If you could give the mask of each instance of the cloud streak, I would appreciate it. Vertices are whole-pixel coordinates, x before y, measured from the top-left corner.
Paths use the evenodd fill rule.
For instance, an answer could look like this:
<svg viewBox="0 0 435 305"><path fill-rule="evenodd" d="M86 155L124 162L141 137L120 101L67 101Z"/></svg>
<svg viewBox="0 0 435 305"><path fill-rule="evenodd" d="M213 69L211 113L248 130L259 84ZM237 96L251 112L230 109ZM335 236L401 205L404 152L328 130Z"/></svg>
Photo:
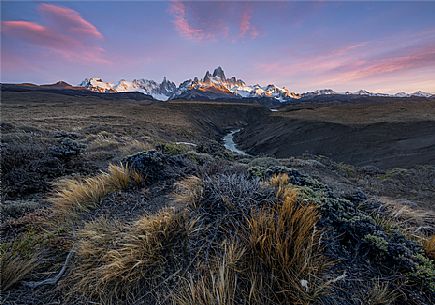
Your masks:
<svg viewBox="0 0 435 305"><path fill-rule="evenodd" d="M38 7L40 11L45 18L60 30L83 37L102 39L104 37L93 24L81 17L79 13L71 9L55 5L49 4L42 4Z"/></svg>
<svg viewBox="0 0 435 305"><path fill-rule="evenodd" d="M199 28L195 28L188 22L186 11L186 7L183 2L179 1L173 1L169 11L175 16L173 22L176 29L183 37L193 40L201 41L202 40L211 39L215 36L211 33L205 33L205 31Z"/></svg>
<svg viewBox="0 0 435 305"><path fill-rule="evenodd" d="M104 49L96 44L104 38L102 34L93 24L81 17L79 13L71 9L51 4L40 4L38 9L45 21L45 24L21 20L1 21L2 32L10 38L18 41L24 43L47 49L61 56L66 59L74 61L85 61L101 63L107 62L103 57Z"/></svg>
<svg viewBox="0 0 435 305"><path fill-rule="evenodd" d="M243 11L242 16L240 23L240 36L242 37L249 36L252 38L256 38L259 34L257 29L251 22L252 14L251 10L247 9L248 10Z"/></svg>
<svg viewBox="0 0 435 305"><path fill-rule="evenodd" d="M184 2L176 0L171 2L169 11L173 18L172 22L176 31L183 37L189 40L198 41L207 41L228 40L235 43L237 40L246 38L255 39L259 34L257 27L253 24L252 17L252 9L249 3L213 2Z"/></svg>
<svg viewBox="0 0 435 305"><path fill-rule="evenodd" d="M406 39L406 35L401 37L402 45L391 41L374 41L353 43L312 55L290 53L279 57L279 60L257 64L257 72L279 78L283 78L295 80L310 79L311 84L316 87L323 86L339 86L343 84L354 82L361 83L372 83L377 79L382 79L428 67L435 67L435 41L429 36L422 36L419 40L411 41Z"/></svg>

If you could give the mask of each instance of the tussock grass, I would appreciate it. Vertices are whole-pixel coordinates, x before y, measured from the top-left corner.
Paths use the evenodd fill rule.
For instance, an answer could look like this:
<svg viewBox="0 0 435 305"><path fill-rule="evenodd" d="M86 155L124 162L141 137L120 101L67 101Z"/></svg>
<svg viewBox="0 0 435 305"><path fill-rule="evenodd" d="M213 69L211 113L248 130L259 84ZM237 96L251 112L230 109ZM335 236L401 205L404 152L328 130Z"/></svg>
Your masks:
<svg viewBox="0 0 435 305"><path fill-rule="evenodd" d="M192 275L188 278L183 278L181 282L179 290L172 296L172 303L178 305L204 304L225 305L236 304L236 299L240 298L237 290L239 281L238 274L236 267L244 257L245 249L239 246L234 242L230 242L223 245L224 251L224 256L220 259L215 259L209 267L207 271L195 280Z"/></svg>
<svg viewBox="0 0 435 305"><path fill-rule="evenodd" d="M435 235L433 235L423 240L423 248L426 254L426 256L433 260L435 260Z"/></svg>
<svg viewBox="0 0 435 305"><path fill-rule="evenodd" d="M75 266L62 283L72 301L79 296L85 296L89 301L106 304L137 304L148 298L151 303L184 305L191 304L214 305L247 304L269 305L276 304L308 304L318 297L327 285L320 278L323 270L328 264L322 254L320 243L320 233L316 228L318 217L317 206L303 201L284 175L265 182L250 180L245 176L219 176L202 178L190 177L178 183L174 200L185 203L184 209L165 209L155 214L142 216L135 223L122 223L101 219L87 223L77 234L78 243ZM275 198L270 198L271 191L275 193Z"/></svg>
<svg viewBox="0 0 435 305"><path fill-rule="evenodd" d="M81 240L77 253L78 261L73 273L69 277L66 282L73 285L71 292L87 295L106 304L115 304L119 302L134 303L137 298L147 293L153 294L149 290L158 286L181 267L181 263L186 256L185 250L187 238L193 229L194 221L189 220L184 213L177 213L173 210L164 210L156 214L143 217L130 226L123 226L103 220L89 224L79 233Z"/></svg>
<svg viewBox="0 0 435 305"><path fill-rule="evenodd" d="M326 283L320 279L320 274L329 264L322 254L322 250L320 246L320 233L315 227L319 217L316 206L302 202L298 196L297 191L287 184L289 180L287 175L280 175L272 178L269 183L276 188L276 194L278 202L274 205L266 205L260 209L254 208L240 224L225 227L226 239L219 245L214 245L214 254L206 268L202 268L204 262L199 262L198 270L203 270L200 274L194 273L182 278L179 289L172 295L173 303L178 305L197 304L217 304L221 305L240 304L259 304L263 305L282 304L309 304L317 298L326 287ZM230 216L234 210L227 210ZM234 217L232 221L238 221Z"/></svg>
<svg viewBox="0 0 435 305"><path fill-rule="evenodd" d="M58 186L58 190L52 198L50 199L53 205L53 208L56 214L65 216L77 212L84 212L96 207L102 199L110 193L124 189L128 187L132 183L138 184L142 182L142 177L139 173L124 166L109 165L107 172L103 172L99 175L81 180L68 179L60 182Z"/></svg>
<svg viewBox="0 0 435 305"><path fill-rule="evenodd" d="M12 287L26 277L38 266L40 253L37 246L40 241L40 237L33 231L27 231L22 234L15 240L11 242L2 243L0 247L0 256L1 270L0 275L1 289L6 290Z"/></svg>
<svg viewBox="0 0 435 305"><path fill-rule="evenodd" d="M382 198L382 203L387 209L389 216L389 220L388 220L391 224L395 223L399 227L408 235L413 238L420 239L423 234L424 236L424 231L431 229L435 223L435 215L433 212L412 207L401 203L397 201L386 198Z"/></svg>
<svg viewBox="0 0 435 305"><path fill-rule="evenodd" d="M378 279L374 279L371 286L369 289L368 293L362 300L365 304L370 305L387 305L394 304L399 295L398 292L392 290L390 286L387 282L382 282Z"/></svg>
<svg viewBox="0 0 435 305"><path fill-rule="evenodd" d="M203 181L199 178L195 176L191 176L181 181L176 184L176 191L174 195L174 200L178 203L187 204L193 207L197 207L198 202L200 201L203 195L204 189Z"/></svg>
<svg viewBox="0 0 435 305"><path fill-rule="evenodd" d="M315 226L319 218L316 206L309 204L303 204L298 201L297 192L293 189L278 188L279 194L282 198L280 204L262 210L249 219L249 245L258 268L262 271L263 277L260 282L267 287L269 298L274 301L270 304L303 303L307 304L320 292L321 288L315 276L324 269L326 261L322 255L319 243L320 233ZM259 293L257 297L259 304L267 301L264 297L264 293Z"/></svg>
<svg viewBox="0 0 435 305"><path fill-rule="evenodd" d="M1 262L0 283L1 290L3 291L7 290L19 282L27 276L37 267L38 261L38 257L35 255L31 257L22 257L19 253L9 252L8 253L2 254L0 258Z"/></svg>

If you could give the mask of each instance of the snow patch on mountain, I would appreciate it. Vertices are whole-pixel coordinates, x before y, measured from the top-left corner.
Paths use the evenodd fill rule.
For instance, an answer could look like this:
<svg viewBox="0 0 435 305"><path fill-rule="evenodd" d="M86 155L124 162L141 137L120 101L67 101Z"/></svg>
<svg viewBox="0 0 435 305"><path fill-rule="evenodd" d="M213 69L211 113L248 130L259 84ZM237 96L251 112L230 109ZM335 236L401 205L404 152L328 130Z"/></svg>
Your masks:
<svg viewBox="0 0 435 305"><path fill-rule="evenodd" d="M361 90L353 92L348 91L344 92L337 92L331 89L321 89L323 90L318 90L310 92L305 92L300 95L304 98L310 98L315 96L324 95L357 95L364 96L387 97L423 97L427 98L435 96L430 93L419 91L412 93L400 92L393 94L381 93L377 93L364 90Z"/></svg>
<svg viewBox="0 0 435 305"><path fill-rule="evenodd" d="M78 86L84 87L91 91L103 93L124 92L139 92L153 96L153 98L158 100L165 101L169 99L172 96L176 89L176 84L164 78L162 83L158 83L152 80L142 79L136 79L129 81L122 79L115 84L107 82L104 82L101 78L95 77L84 79L84 81Z"/></svg>
<svg viewBox="0 0 435 305"><path fill-rule="evenodd" d="M222 68L218 67L214 71L212 75L208 70L202 80L197 77L187 80L179 85L173 97L187 96L185 94L192 91L207 92L212 92L214 97L222 97L251 98L265 97L274 99L280 102L286 102L300 98L299 94L289 91L286 87L280 88L272 84L267 86L253 85L247 85L243 80L234 78L236 77L227 78Z"/></svg>
<svg viewBox="0 0 435 305"><path fill-rule="evenodd" d="M211 74L208 70L202 79L197 77L184 81L177 87L174 83L164 78L161 84L153 80L143 79L136 79L129 81L122 79L116 83L105 82L99 77L86 78L79 86L84 87L92 91L104 93L123 92L141 92L153 96L154 99L165 101L169 99L198 99L202 98L209 99L238 98L264 98L281 103L285 103L302 98L307 99L323 95L352 95L386 97L435 97L430 93L419 91L412 93L399 92L395 94L377 93L361 90L354 92L337 92L331 89L325 89L302 93L296 93L284 87L280 88L272 84L265 86L257 85L248 85L242 80L235 77L227 78L222 68L219 66Z"/></svg>

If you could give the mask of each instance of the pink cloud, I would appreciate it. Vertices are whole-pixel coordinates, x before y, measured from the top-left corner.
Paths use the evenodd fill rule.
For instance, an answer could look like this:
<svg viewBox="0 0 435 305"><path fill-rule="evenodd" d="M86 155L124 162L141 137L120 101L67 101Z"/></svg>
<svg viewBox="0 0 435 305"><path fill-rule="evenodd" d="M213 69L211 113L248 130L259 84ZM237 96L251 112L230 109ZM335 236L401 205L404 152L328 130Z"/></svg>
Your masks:
<svg viewBox="0 0 435 305"><path fill-rule="evenodd" d="M45 17L55 25L72 33L83 36L87 36L95 38L102 39L103 36L94 25L89 22L82 17L81 17L79 13L71 9L55 5L49 4L40 4L39 9Z"/></svg>
<svg viewBox="0 0 435 305"><path fill-rule="evenodd" d="M407 34L398 36L389 40L363 42L350 44L326 51L322 50L320 54L312 54L308 55L302 52L298 53L289 51L281 56L277 56L278 60L266 61L257 65L256 72L279 79L286 79L290 81L296 81L309 80L312 87L339 87L349 83L360 84L372 84L372 88L376 87L376 80L385 79L416 72L429 67L435 67L435 42L430 31L416 39L417 32L408 38Z"/></svg>
<svg viewBox="0 0 435 305"><path fill-rule="evenodd" d="M242 15L242 17L240 23L240 36L244 37L245 35L249 35L253 38L256 38L259 34L256 28L256 27L251 24L251 19L252 15L250 10L245 10Z"/></svg>
<svg viewBox="0 0 435 305"><path fill-rule="evenodd" d="M177 31L183 36L189 39L196 40L201 40L213 38L213 35L205 33L204 31L198 28L194 28L194 27L190 25L189 21L187 19L186 12L186 8L183 2L179 1L173 1L170 10L174 15L174 24Z"/></svg>
<svg viewBox="0 0 435 305"><path fill-rule="evenodd" d="M227 39L233 42L241 38L248 37L252 39L256 38L260 33L252 23L252 13L250 7L245 3L215 2L184 2L176 0L171 2L169 10L173 17L173 23L177 32L183 37L191 40L200 41Z"/></svg>
<svg viewBox="0 0 435 305"><path fill-rule="evenodd" d="M338 74L334 79L336 80L349 81L379 76L392 73L411 70L431 66L435 66L435 44L430 44L428 45L419 46L409 49L401 50L395 55L390 55L369 61L344 65L340 67Z"/></svg>
<svg viewBox="0 0 435 305"><path fill-rule="evenodd" d="M74 61L107 62L104 58L104 49L96 44L95 39L100 40L103 36L94 25L82 18L76 11L59 6L48 4L41 4L39 8L48 23L43 25L33 22L21 20L5 21L1 22L2 27L1 32L13 39L29 44L47 49L56 54L61 56L66 59Z"/></svg>

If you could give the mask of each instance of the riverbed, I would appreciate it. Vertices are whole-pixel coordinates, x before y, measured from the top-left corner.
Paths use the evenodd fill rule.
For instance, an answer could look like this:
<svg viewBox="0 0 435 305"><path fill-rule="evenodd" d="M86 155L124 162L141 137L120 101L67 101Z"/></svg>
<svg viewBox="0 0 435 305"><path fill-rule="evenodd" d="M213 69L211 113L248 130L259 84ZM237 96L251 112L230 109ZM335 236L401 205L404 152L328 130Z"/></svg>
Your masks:
<svg viewBox="0 0 435 305"><path fill-rule="evenodd" d="M239 129L229 132L223 139L225 148L237 154L244 155L248 155L247 153L243 151L238 149L234 141L234 135L240 131L240 129Z"/></svg>

